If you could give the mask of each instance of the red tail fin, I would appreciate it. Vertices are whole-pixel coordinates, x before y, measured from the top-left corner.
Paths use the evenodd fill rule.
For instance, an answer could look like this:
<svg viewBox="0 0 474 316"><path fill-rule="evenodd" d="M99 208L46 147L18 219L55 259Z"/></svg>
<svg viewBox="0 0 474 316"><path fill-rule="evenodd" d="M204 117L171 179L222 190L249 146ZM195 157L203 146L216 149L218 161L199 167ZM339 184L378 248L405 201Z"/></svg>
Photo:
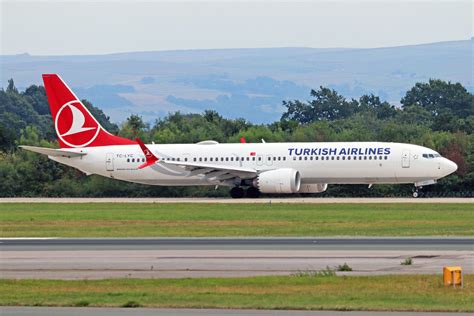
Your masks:
<svg viewBox="0 0 474 316"><path fill-rule="evenodd" d="M70 148L100 146L117 145L124 145L137 144L131 140L112 135L104 129L83 104L62 80L57 74L43 74L43 80L50 108L59 142L61 148Z"/></svg>

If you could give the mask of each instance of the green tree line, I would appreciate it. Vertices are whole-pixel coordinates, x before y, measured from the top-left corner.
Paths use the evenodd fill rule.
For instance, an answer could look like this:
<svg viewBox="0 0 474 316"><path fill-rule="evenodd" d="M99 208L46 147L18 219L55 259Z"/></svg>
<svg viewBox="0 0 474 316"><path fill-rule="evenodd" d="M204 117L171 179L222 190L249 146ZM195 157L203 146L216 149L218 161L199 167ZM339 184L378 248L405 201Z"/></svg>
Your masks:
<svg viewBox="0 0 474 316"><path fill-rule="evenodd" d="M193 143L210 139L222 142L238 142L242 136L249 142L298 142L373 141L402 142L417 144L437 150L444 156L456 162L459 167L456 173L443 179L436 185L426 187L422 190L426 196L474 196L474 96L460 84L437 80L429 80L429 82L415 84L400 101L400 106L395 106L374 95L364 95L357 99L347 99L334 90L323 87L310 92L311 100L287 100L282 103L286 109L280 120L269 124L253 124L243 119L226 119L215 111L207 110L200 114L171 113L153 124L146 124L140 116L132 115L123 123L117 126L103 111L83 99L86 106L107 130L124 137L132 138L139 137L148 142L163 143ZM21 92L16 89L13 80L9 80L7 88L0 91L0 196L88 196L95 197L118 196L227 196L227 188L216 189L209 187L169 187L151 186L128 183L96 176L87 176L74 169L49 160L45 156L17 149L20 144L54 147L58 147L44 87L33 85ZM377 185L370 188L364 185L331 185L327 192L316 196L406 196L411 193L412 185Z"/></svg>

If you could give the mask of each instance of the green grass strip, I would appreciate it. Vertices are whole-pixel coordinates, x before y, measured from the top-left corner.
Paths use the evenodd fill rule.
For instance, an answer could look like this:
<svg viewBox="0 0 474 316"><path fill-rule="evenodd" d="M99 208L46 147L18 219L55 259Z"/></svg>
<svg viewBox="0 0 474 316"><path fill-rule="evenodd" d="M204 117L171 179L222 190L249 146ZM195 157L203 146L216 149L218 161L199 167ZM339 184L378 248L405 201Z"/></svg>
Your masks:
<svg viewBox="0 0 474 316"><path fill-rule="evenodd" d="M258 236L474 236L474 204L184 204L148 204L118 203L104 204L100 203L80 204L0 204L0 237L159 237Z"/></svg>
<svg viewBox="0 0 474 316"><path fill-rule="evenodd" d="M118 307L122 306L137 307L216 308L275 309L354 310L419 311L441 311L474 312L474 275L466 275L464 288L445 287L442 283L442 277L438 275L399 275L395 276L348 277L336 276L305 276L232 278L164 279L119 279L70 281L48 280L0 280L0 306L97 306Z"/></svg>

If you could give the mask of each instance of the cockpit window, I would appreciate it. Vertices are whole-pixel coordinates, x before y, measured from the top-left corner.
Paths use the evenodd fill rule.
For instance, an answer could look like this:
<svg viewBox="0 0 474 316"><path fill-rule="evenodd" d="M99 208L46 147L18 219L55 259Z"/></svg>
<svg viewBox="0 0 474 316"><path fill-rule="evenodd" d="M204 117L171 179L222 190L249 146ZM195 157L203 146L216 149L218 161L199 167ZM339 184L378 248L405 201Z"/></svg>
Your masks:
<svg viewBox="0 0 474 316"><path fill-rule="evenodd" d="M422 157L425 158L430 159L434 158L441 157L441 155L437 153L433 154L422 154Z"/></svg>

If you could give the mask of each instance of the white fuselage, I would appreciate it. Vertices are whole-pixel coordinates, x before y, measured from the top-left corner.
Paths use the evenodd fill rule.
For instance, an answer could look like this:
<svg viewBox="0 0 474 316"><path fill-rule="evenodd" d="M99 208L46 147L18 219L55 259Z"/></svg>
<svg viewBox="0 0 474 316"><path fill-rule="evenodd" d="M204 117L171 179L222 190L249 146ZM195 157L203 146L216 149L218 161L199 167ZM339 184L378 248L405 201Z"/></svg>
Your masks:
<svg viewBox="0 0 474 316"><path fill-rule="evenodd" d="M369 142L292 143L256 143L220 144L209 142L202 144L152 144L147 146L163 163L158 162L150 168L138 169L146 158L138 145L127 145L79 148L74 150L84 152L85 156L68 158L62 157L50 157L51 159L78 169L88 174L96 174L120 180L153 185L179 186L224 184L200 174L194 175L180 166L166 164L166 160L209 164L228 167L242 167L255 169L258 173L283 168L291 168L297 170L301 177L301 184L367 184L390 183L413 183L417 186L428 185L456 170L456 164L441 156L431 149L416 145L397 143Z"/></svg>

